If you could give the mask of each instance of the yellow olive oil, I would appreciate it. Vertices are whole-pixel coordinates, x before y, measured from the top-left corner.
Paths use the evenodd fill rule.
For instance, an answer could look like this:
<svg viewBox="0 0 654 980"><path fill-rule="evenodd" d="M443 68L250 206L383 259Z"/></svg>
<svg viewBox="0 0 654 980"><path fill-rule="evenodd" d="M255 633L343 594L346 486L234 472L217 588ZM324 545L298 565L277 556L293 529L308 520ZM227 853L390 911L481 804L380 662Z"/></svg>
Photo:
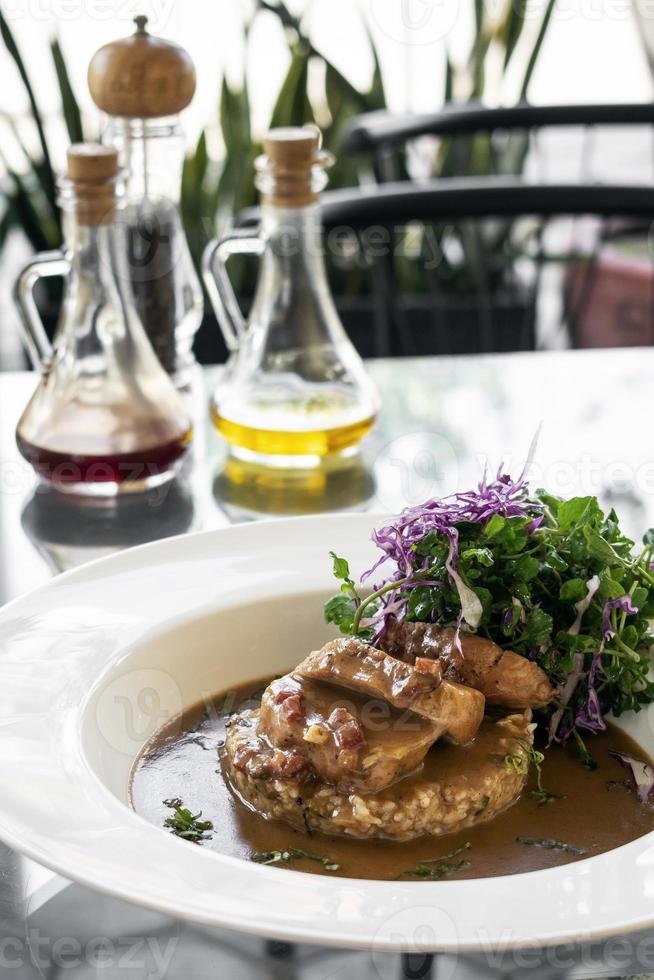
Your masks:
<svg viewBox="0 0 654 980"><path fill-rule="evenodd" d="M313 429L294 429L260 428L239 423L223 417L216 408L212 406L212 418L216 427L223 437L233 446L265 456L324 456L341 452L358 444L373 426L375 419L374 415L351 423Z"/></svg>

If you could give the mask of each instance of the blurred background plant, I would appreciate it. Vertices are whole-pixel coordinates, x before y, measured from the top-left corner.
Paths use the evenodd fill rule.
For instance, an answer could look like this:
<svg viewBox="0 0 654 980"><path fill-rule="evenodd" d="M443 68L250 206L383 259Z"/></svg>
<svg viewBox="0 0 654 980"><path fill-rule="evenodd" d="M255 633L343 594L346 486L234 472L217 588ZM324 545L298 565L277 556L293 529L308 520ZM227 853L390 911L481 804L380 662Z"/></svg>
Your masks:
<svg viewBox="0 0 654 980"><path fill-rule="evenodd" d="M387 101L380 58L369 28L363 23L372 63L372 77L367 88L356 87L324 53L307 27L311 4L297 17L282 0L253 0L249 15L243 20L245 63L256 18L275 17L282 28L289 55L288 69L278 92L269 123L273 126L297 126L314 121L322 129L325 145L337 158L330 174L330 188L352 186L371 178L370 161L342 153L343 138L352 117L387 108ZM210 121L185 161L181 199L182 213L194 261L199 264L205 244L229 224L242 209L255 204L254 161L260 150L260 133L255 132L245 69L238 85L222 77L217 121ZM525 99L556 1L547 0L537 18L529 14L528 0L468 0L472 29L467 53L455 59L447 51L440 90L433 93L434 112L448 103L494 102ZM27 142L17 119L4 115L5 135L0 142L0 159L6 175L1 187L0 250L10 232L20 230L35 251L57 247L61 241L61 221L57 203L53 158L36 92L7 19L0 12L0 34L25 89L35 138ZM516 256L505 246L511 229L496 222L471 234L466 231L437 231L442 261L436 273L426 274L421 263L401 257L398 268L398 287L415 292L428 291L435 274L450 291L464 292L471 278L500 283L506 266ZM418 176L463 177L490 174L521 174L528 150L528 134L514 133L504 139L482 135L422 143L418 157L411 145L396 150L394 166L399 178ZM99 136L83 119L58 39L51 40L50 48L68 140L72 142ZM337 293L350 298L370 290L360 258L350 253L331 260L332 285ZM246 298L252 293L254 267L245 260L235 259L230 270L237 293ZM423 250L421 229L409 228L403 253L415 260ZM50 295L51 319L55 316L58 297L55 286ZM428 244L433 253L433 235Z"/></svg>
<svg viewBox="0 0 654 980"><path fill-rule="evenodd" d="M337 163L330 172L330 186L335 188L357 184L365 163L339 153L349 119L361 113L385 109L387 104L380 62L371 34L367 34L374 65L372 81L368 90L357 89L319 49L303 28L304 17L294 16L282 0L256 0L254 12L244 27L246 48L254 20L263 12L278 18L284 30L291 59L270 119L270 126L285 126L316 122L323 130L325 145L335 154ZM253 165L260 145L251 125L251 108L245 77L238 88L224 78L222 82L218 109L222 152L216 160L210 156L206 131L202 133L185 166L182 199L183 213L194 257L198 262L205 242L243 208L254 203ZM467 59L456 64L447 56L442 91L434 93L434 111L447 102L484 100L490 92L495 98L504 77L512 71L514 60L526 65L516 90L518 98L525 98L556 0L548 0L538 24L527 16L528 0L505 0L499 15L497 3L473 0L475 29ZM38 98L7 20L0 12L0 31L7 53L13 59L26 92L37 139L35 152L28 149L12 116L4 115L5 136L0 143L0 159L7 175L2 190L3 213L0 222L0 248L12 228L21 228L35 250L56 247L61 239L60 215L56 204L53 165ZM508 143L500 155L485 136L481 136L438 148L433 157L432 175L459 176L492 173L519 173L525 160L526 139ZM59 42L53 38L50 48L60 92L62 113L70 142L97 136L84 125ZM3 139L13 141L12 154L6 152ZM9 164L18 151L22 165ZM403 160L404 172L411 167Z"/></svg>

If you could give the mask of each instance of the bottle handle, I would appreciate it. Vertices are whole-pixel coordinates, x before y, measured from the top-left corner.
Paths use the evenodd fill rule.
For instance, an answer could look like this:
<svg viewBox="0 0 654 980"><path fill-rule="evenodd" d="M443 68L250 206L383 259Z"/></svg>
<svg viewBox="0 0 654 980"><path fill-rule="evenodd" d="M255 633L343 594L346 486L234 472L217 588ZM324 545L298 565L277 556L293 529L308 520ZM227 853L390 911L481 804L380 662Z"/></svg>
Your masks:
<svg viewBox="0 0 654 980"><path fill-rule="evenodd" d="M238 254L261 255L265 249L265 242L249 229L235 229L224 236L209 243L204 251L202 265L204 283L229 351L233 352L237 350L246 324L231 283L226 267L227 260L232 256Z"/></svg>
<svg viewBox="0 0 654 980"><path fill-rule="evenodd" d="M40 278L66 277L70 269L70 264L64 253L58 250L37 253L22 270L15 283L13 291L13 298L18 310L22 331L23 341L34 368L43 372L47 371L51 363L54 352L36 305L33 294L34 287Z"/></svg>

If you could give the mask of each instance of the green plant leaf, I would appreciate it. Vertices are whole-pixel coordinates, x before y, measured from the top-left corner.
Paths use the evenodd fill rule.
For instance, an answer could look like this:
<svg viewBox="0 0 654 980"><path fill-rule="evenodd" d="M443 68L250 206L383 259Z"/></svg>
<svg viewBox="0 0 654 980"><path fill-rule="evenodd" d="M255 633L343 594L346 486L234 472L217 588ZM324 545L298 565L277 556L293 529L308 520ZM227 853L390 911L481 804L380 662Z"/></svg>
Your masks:
<svg viewBox="0 0 654 980"><path fill-rule="evenodd" d="M225 76L222 82L219 109L220 128L224 146L224 156L221 167L216 169L216 178L212 180L212 168L210 162L207 171L203 203L202 220L207 229L212 228L214 234L244 208L254 205L256 201L256 192L254 182L254 161L260 147L252 142L249 95L245 78L239 88L232 87ZM236 256L230 262L230 277L237 296L242 291L247 271L252 268L252 263L244 257Z"/></svg>
<svg viewBox="0 0 654 980"><path fill-rule="evenodd" d="M310 50L304 44L297 44L292 51L291 62L277 98L273 111L270 124L271 128L290 126L300 126L313 121L313 113L309 100L307 91Z"/></svg>
<svg viewBox="0 0 654 980"><path fill-rule="evenodd" d="M37 130L43 158L42 184L45 193L54 211L57 211L56 198L56 184L42 118L30 80L24 63L12 32L4 16L0 10L0 34L8 52L15 64L20 76L27 95L31 111Z"/></svg>
<svg viewBox="0 0 654 980"><path fill-rule="evenodd" d="M597 516L599 512L596 498L588 496L586 497L574 497L562 503L559 508L558 515L559 524L562 530L567 531L576 526L587 523L589 519Z"/></svg>
<svg viewBox="0 0 654 980"><path fill-rule="evenodd" d="M475 28L476 34L480 33L483 28L484 22L484 0L474 0Z"/></svg>
<svg viewBox="0 0 654 980"><path fill-rule="evenodd" d="M12 204L11 200L5 201L5 210L0 222L0 250L4 245L9 234L16 222L12 210Z"/></svg>
<svg viewBox="0 0 654 980"><path fill-rule="evenodd" d="M356 610L356 606L353 598L343 593L338 593L325 603L324 614L326 622L336 624L343 634L350 635Z"/></svg>
<svg viewBox="0 0 654 980"><path fill-rule="evenodd" d="M268 0L257 0L257 4L258 8L272 13L279 18L280 21L285 28L295 31L299 37L301 34L300 20L291 14L286 5L280 0L275 3L268 2Z"/></svg>
<svg viewBox="0 0 654 980"><path fill-rule="evenodd" d="M469 548L462 552L461 556L463 560L467 561L474 560L479 564L485 567L489 567L493 565L494 560L493 555L490 549L481 547Z"/></svg>
<svg viewBox="0 0 654 980"><path fill-rule="evenodd" d="M553 12L556 4L556 0L548 0L539 29L539 30L530 54L522 84L520 94L520 99L526 99L528 90L534 70L536 66L542 45L546 35Z"/></svg>
<svg viewBox="0 0 654 980"><path fill-rule="evenodd" d="M504 68L506 69L510 62L523 31L525 20L525 14L529 0L510 0L506 19L503 32L503 41L505 49L504 62Z"/></svg>
<svg viewBox="0 0 654 980"><path fill-rule="evenodd" d="M84 136L80 110L72 88L65 59L58 40L54 38L49 42L60 91L63 113L70 143L84 142Z"/></svg>
<svg viewBox="0 0 654 980"><path fill-rule="evenodd" d="M42 225L41 217L34 207L31 195L27 190L21 177L10 168L6 168L8 177L13 186L13 191L5 198L8 213L12 215L12 224L21 228L35 251L43 251L52 247L52 243L47 236Z"/></svg>
<svg viewBox="0 0 654 980"><path fill-rule="evenodd" d="M193 164L194 177L197 182L198 187L201 188L207 173L208 160L208 156L206 136L206 131L203 130L200 134L192 160Z"/></svg>
<svg viewBox="0 0 654 980"><path fill-rule="evenodd" d="M333 562L333 574L335 578L348 582L350 582L351 578L348 560L337 555L335 552L331 551L330 556Z"/></svg>
<svg viewBox="0 0 654 980"><path fill-rule="evenodd" d="M256 200L254 181L254 160L260 148L252 142L251 125L251 110L247 85L245 77L240 89L232 89L224 78L221 94L220 121L226 155L224 171L224 179L220 188L215 210L222 204L222 195L227 193L228 187L234 213L254 204Z"/></svg>
<svg viewBox="0 0 654 980"><path fill-rule="evenodd" d="M559 597L561 601L573 603L584 599L587 593L587 587L585 581L580 578L573 578L562 583L559 592Z"/></svg>
<svg viewBox="0 0 654 980"><path fill-rule="evenodd" d="M205 216L205 183L209 161L206 140L206 134L203 130L200 135L194 151L185 158L182 176L182 208L183 214L193 220L200 219Z"/></svg>
<svg viewBox="0 0 654 980"><path fill-rule="evenodd" d="M453 97L454 81L454 68L448 48L446 46L445 53L445 70L444 93L444 100L446 104L452 101Z"/></svg>
<svg viewBox="0 0 654 980"><path fill-rule="evenodd" d="M181 198L181 211L190 250L196 267L200 267L202 254L207 243L215 233L215 188L217 181L217 174L210 161L207 147L206 134L204 130L200 135L194 151L185 159L182 175Z"/></svg>
<svg viewBox="0 0 654 980"><path fill-rule="evenodd" d="M43 162L33 160L26 147L13 117L7 113L2 113L0 117L11 134L24 161L24 167L9 168L6 163L6 156L4 152L0 152L0 157L5 163L6 169L11 169L21 176L21 181L26 193L31 197L35 213L42 224L45 233L51 247L57 247L61 241L61 233L60 216L58 207L53 208L51 203L46 196L43 185Z"/></svg>
<svg viewBox="0 0 654 980"><path fill-rule="evenodd" d="M382 70L378 50L367 22L363 17L363 24L370 48L373 60L373 75L370 88L367 94L363 94L367 104L367 111L372 111L386 108L387 104Z"/></svg>
<svg viewBox="0 0 654 980"><path fill-rule="evenodd" d="M539 560L533 556L527 555L523 555L516 560L512 568L513 573L517 581L525 583L532 581L539 573L541 569L541 564Z"/></svg>
<svg viewBox="0 0 654 980"><path fill-rule="evenodd" d="M492 39L491 31L483 27L475 36L468 60L468 74L472 81L472 85L468 97L471 100L481 99L484 93L485 83L485 62Z"/></svg>
<svg viewBox="0 0 654 980"><path fill-rule="evenodd" d="M245 78L240 89L232 89L226 77L224 76L221 89L220 110L220 126L227 154L237 151L241 152L251 146L250 110L249 97Z"/></svg>
<svg viewBox="0 0 654 980"><path fill-rule="evenodd" d="M349 85L343 85L343 76L329 64L325 66L325 95L331 119L330 125L324 130L324 144L335 154L336 160L330 172L330 186L334 188L356 184L358 180L357 164L350 156L340 153L343 136L353 116L367 110L361 95L353 96Z"/></svg>
<svg viewBox="0 0 654 980"><path fill-rule="evenodd" d="M587 545L589 554L609 566L621 565L622 561L613 548L601 535L602 534L587 524L583 526L583 535Z"/></svg>
<svg viewBox="0 0 654 980"><path fill-rule="evenodd" d="M278 17L283 27L291 31L298 40L291 45L292 54L299 48L306 51L309 58L315 57L322 61L338 80L345 93L361 104L361 111L372 111L386 106L383 85L381 91L379 87L381 82L381 68L374 42L364 21L364 26L370 41L375 68L373 75L373 83L368 93L363 93L356 89L323 53L314 46L307 34L303 31L300 18L293 16L281 0L276 5L265 0L257 0L258 8L274 14Z"/></svg>

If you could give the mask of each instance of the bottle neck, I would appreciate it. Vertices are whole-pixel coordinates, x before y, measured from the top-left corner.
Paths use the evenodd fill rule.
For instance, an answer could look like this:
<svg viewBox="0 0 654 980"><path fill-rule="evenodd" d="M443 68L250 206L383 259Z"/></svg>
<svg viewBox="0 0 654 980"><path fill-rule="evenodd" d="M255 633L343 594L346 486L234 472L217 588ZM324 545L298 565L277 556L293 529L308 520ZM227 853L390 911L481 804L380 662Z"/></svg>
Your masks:
<svg viewBox="0 0 654 980"><path fill-rule="evenodd" d="M177 116L163 119L129 119L111 118L104 134L104 142L117 148L121 156L121 161L128 173L127 194L130 203L165 200L177 205L180 199L182 171L185 151L184 136Z"/></svg>
<svg viewBox="0 0 654 980"><path fill-rule="evenodd" d="M270 260L282 265L290 275L296 269L303 274L307 272L322 280L326 277L322 233L320 203L316 202L300 207L278 207L268 203L263 199L261 209L261 236L267 244L266 254Z"/></svg>
<svg viewBox="0 0 654 980"><path fill-rule="evenodd" d="M133 305L125 288L130 281L124 226L120 221L91 225L80 222L74 212L70 211L64 214L65 251L70 265L68 284L69 293L77 293L88 307L112 306L121 311L126 322Z"/></svg>

